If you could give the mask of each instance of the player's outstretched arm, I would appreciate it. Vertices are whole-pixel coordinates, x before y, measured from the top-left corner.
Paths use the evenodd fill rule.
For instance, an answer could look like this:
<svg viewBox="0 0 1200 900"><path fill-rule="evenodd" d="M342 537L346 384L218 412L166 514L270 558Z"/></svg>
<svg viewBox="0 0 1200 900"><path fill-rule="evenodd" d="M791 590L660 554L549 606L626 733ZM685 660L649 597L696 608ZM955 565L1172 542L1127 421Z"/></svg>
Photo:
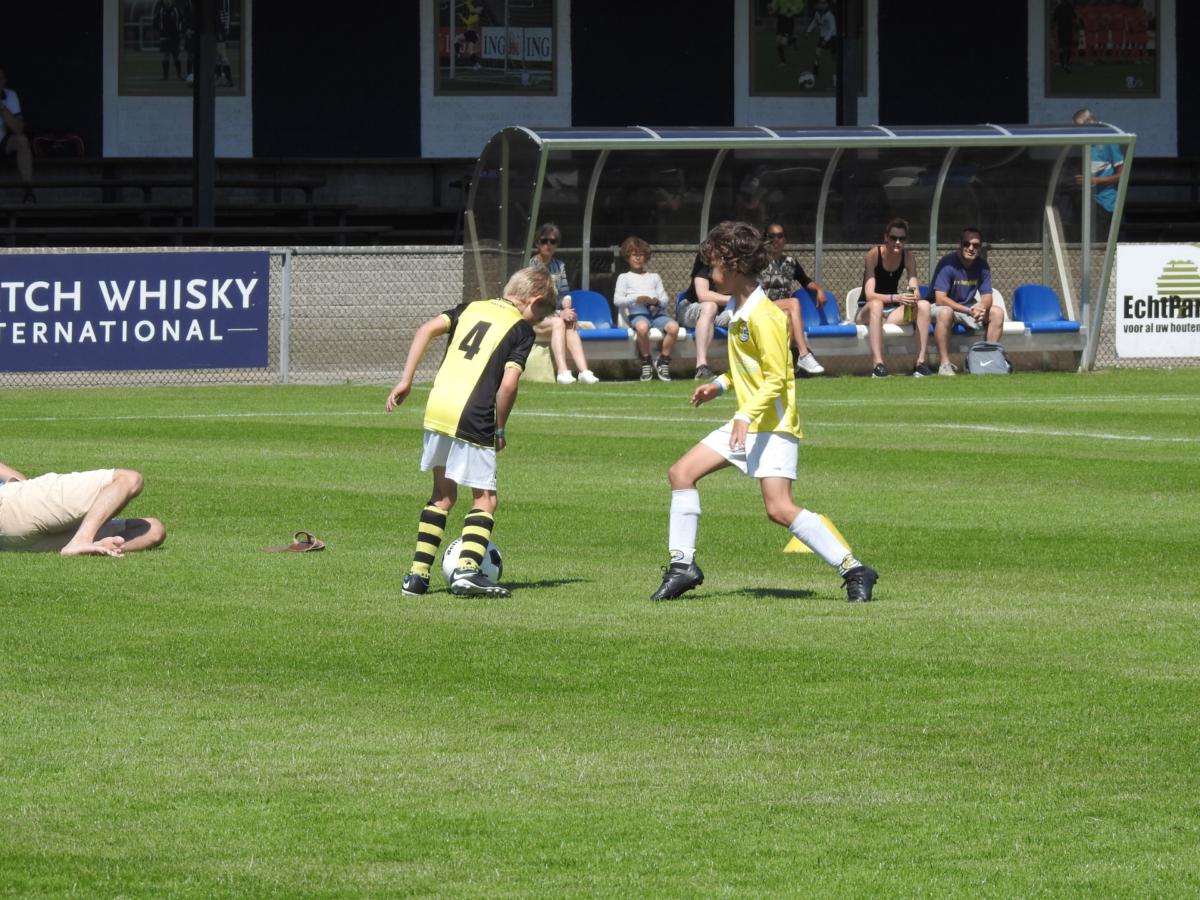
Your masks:
<svg viewBox="0 0 1200 900"><path fill-rule="evenodd" d="M390 412L402 403L411 391L413 376L431 340L449 330L449 325L445 316L440 315L423 323L418 329L412 340L400 380L388 395L385 405L386 411Z"/></svg>

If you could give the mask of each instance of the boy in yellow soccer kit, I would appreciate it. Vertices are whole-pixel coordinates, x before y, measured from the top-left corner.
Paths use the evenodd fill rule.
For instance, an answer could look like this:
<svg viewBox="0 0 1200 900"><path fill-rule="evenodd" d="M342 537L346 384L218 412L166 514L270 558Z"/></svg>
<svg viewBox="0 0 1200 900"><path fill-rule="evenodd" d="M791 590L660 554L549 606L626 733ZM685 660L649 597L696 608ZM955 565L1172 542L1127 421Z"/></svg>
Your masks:
<svg viewBox="0 0 1200 900"><path fill-rule="evenodd" d="M729 373L696 388L689 402L698 407L733 388L739 405L731 421L702 439L670 467L668 475L672 490L668 541L671 560L652 600L671 600L702 584L704 575L694 561L700 509L698 480L729 465L759 480L765 508L769 519L785 527L842 575L849 602L869 602L878 574L850 554L818 514L794 504L792 496L801 433L795 399L795 377L790 363L787 315L768 299L757 280L769 257L760 231L747 223L726 221L715 227L700 247L701 256L710 267L715 288L734 297L735 311L728 327Z"/></svg>
<svg viewBox="0 0 1200 900"><path fill-rule="evenodd" d="M413 337L401 378L389 394L384 408L391 413L410 393L415 372L431 340L448 332L448 346L426 405L421 471L433 471L433 494L420 516L416 549L410 571L403 580L403 595L422 595L428 590L431 569L444 535L448 513L456 501L459 484L472 490L472 507L465 517L459 562L448 587L452 594L510 597L508 589L490 582L479 570L491 536L497 504L496 479L496 453L505 447L505 425L516 399L518 384L534 340L533 325L555 310L556 290L547 272L533 266L516 272L505 287L503 298L466 302L423 323Z"/></svg>

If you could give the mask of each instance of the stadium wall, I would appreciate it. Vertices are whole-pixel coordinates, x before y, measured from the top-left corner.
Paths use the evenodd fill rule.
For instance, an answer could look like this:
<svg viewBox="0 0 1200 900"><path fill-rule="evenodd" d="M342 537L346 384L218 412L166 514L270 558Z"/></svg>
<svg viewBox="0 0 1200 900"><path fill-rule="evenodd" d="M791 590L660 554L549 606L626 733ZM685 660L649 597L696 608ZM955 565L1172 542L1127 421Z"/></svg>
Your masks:
<svg viewBox="0 0 1200 900"><path fill-rule="evenodd" d="M101 76L103 112L103 155L107 157L191 157L193 152L192 127L193 104L191 96L143 96L122 94L119 82L120 0L104 0ZM253 157L253 75L252 44L254 3L246 2L242 10L243 57L239 67L237 94L217 96L216 156L230 158Z"/></svg>
<svg viewBox="0 0 1200 900"><path fill-rule="evenodd" d="M1046 97L1044 0L1028 0L1028 59L1029 123L1048 124L1070 122L1074 112L1084 106L1091 107L1100 120L1119 124L1123 130L1137 134L1137 156L1174 156L1178 153L1180 121L1195 117L1191 112L1180 116L1176 74L1181 68L1177 59L1177 39L1176 4L1170 0L1162 0L1156 34L1160 89L1158 97L1130 98Z"/></svg>
<svg viewBox="0 0 1200 900"><path fill-rule="evenodd" d="M618 0L600 5L556 0L558 83L554 97L435 97L431 84L433 0L411 3L347 0L336 7L275 0L243 0L246 18L257 25L244 42L250 89L218 101L218 155L262 158L473 157L496 130L509 124L558 125L832 123L833 100L823 97L750 97L746 85L746 40L751 0L716 0L703 8ZM1022 15L997 22L993 5L968 6L931 0L914 16L910 6L866 0L864 47L867 64L866 94L859 104L859 121L900 124L992 121L1058 122L1080 105L1091 105L1104 117L1138 134L1140 156L1200 155L1200 123L1185 99L1200 89L1200 59L1181 51L1200 24L1200 4L1160 0L1160 94L1156 99L1044 98L1044 0L1025 0ZM33 129L78 132L89 156L191 156L190 121L187 97L120 97L115 85L118 0L64 0L58 3L8 3L0 39L0 55ZM932 30L950 24L987 37L988 63L971 66L968 82L936 77L940 57L930 44ZM619 53L620 39L631 33L647 36L653 52L635 57Z"/></svg>

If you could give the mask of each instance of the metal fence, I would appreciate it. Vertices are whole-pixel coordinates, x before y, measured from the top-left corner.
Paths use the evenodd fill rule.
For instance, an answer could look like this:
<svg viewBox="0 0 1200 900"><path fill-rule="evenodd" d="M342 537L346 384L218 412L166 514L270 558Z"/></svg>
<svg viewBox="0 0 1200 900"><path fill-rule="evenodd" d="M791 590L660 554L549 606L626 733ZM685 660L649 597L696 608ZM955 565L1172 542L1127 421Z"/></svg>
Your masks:
<svg viewBox="0 0 1200 900"><path fill-rule="evenodd" d="M264 369L207 369L0 373L0 388L191 384L362 383L389 384L399 375L412 334L423 321L463 300L463 253L461 247L426 247L270 249L269 365ZM1010 300L1015 286L1029 282L1055 283L1043 270L1041 246L1003 245L992 248L989 255L997 288ZM846 291L861 282L864 247L825 247L820 279L844 301ZM1115 287L1110 285L1096 361L1097 367L1200 367L1197 358L1118 360L1115 351L1114 312ZM657 247L649 268L659 273L670 292L685 288L695 256L695 246ZM602 270L592 274L593 287L611 295L616 251L600 254ZM567 248L560 252L575 283L579 281L580 250ZM429 380L437 368L440 355L430 352L418 370L418 379ZM797 246L788 249L806 266L813 260L813 247ZM115 251L66 248L34 251L43 254ZM5 254L30 251L0 251L0 272ZM162 248L163 252L179 252L179 248Z"/></svg>

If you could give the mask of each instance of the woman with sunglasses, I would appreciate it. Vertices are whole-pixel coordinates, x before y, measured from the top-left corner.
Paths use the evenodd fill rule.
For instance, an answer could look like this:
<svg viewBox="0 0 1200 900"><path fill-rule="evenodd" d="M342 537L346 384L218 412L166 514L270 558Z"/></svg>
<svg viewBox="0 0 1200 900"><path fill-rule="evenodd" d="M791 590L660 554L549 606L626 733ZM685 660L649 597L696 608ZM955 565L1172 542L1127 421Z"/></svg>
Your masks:
<svg viewBox="0 0 1200 900"><path fill-rule="evenodd" d="M916 362L912 373L914 377L925 377L932 373L926 361L931 311L930 303L920 297L915 258L907 248L909 228L906 220L896 217L885 228L884 243L872 248L866 253L862 288L855 320L856 324L865 324L868 329L868 339L873 361L872 378L887 377L889 372L883 360L883 324L913 323L917 349ZM907 276L901 289L902 277L906 272Z"/></svg>
<svg viewBox="0 0 1200 900"><path fill-rule="evenodd" d="M577 328L577 314L571 304L565 266L562 260L554 257L562 235L554 224L546 223L539 230L537 236L537 252L529 261L529 266L539 266L547 270L558 291L558 310L533 327L538 338L549 336L551 352L557 373L556 381L560 384L569 384L577 381L566 362L568 351L578 370L578 381L587 384L597 383L599 379L589 368Z"/></svg>
<svg viewBox="0 0 1200 900"><path fill-rule="evenodd" d="M795 355L794 373L796 377L821 374L825 371L810 350L805 339L800 303L793 294L795 283L814 294L816 306L823 306L827 299L824 289L819 283L809 277L797 260L786 254L786 232L779 222L771 222L766 229L768 262L760 277L760 282L767 296L786 313L790 325L793 351Z"/></svg>

